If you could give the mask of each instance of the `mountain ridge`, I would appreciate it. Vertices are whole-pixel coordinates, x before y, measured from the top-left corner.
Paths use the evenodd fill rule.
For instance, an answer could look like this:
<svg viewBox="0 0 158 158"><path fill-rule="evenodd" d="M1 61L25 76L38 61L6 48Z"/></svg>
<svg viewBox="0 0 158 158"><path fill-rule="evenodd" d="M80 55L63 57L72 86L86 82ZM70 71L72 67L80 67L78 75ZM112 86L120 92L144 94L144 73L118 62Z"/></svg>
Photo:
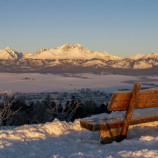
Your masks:
<svg viewBox="0 0 158 158"><path fill-rule="evenodd" d="M126 70L132 70L132 72L135 70L150 70L158 73L157 68L158 70L158 53L151 52L145 55L143 54L138 54L134 56L128 57L122 57L114 56L106 52L93 51L85 48L81 44L76 44L72 45L68 43L66 44L52 49L46 48L48 49L42 48L32 54L30 53L23 53L12 50L9 46L4 49L0 49L0 71L9 71L32 72L81 72L88 72L92 71L99 72L103 72L112 71L116 73L121 73L116 71L121 70L125 71Z"/></svg>
<svg viewBox="0 0 158 158"><path fill-rule="evenodd" d="M129 57L123 57L115 56L110 54L105 51L104 52L94 51L84 48L82 45L78 44L70 45L72 44L66 43L65 45L59 46L55 48L50 49L48 48L41 48L35 52L33 53L26 52L22 53L17 51L12 50L9 46L4 49L0 49L0 59L7 59L7 57L4 56L5 55L4 53L2 58L2 56L1 54L6 51L7 52L11 55L12 55L12 58L8 58L13 60L13 55L15 60L16 59L18 58L17 55L17 53L20 57L20 59L25 58L42 59L50 59L49 52L50 53L52 58L51 59L56 59L58 55L59 57L60 55L60 59L64 59L68 58L69 60L70 56L71 55L72 57L72 59L77 59L79 55L77 56L73 56L76 52L76 51L80 50L80 52L78 52L77 53L81 53L82 51L82 58L86 58L88 53L88 55L91 54L91 58L102 58L106 57L110 59L123 59L128 58L138 60L136 59L147 58L158 58L158 53L151 52L145 55L143 54L137 54L133 56ZM44 51L44 55L43 56L41 55ZM70 55L68 56L63 56L65 55ZM68 54L71 53L73 53L72 54ZM40 55L42 56L39 56Z"/></svg>

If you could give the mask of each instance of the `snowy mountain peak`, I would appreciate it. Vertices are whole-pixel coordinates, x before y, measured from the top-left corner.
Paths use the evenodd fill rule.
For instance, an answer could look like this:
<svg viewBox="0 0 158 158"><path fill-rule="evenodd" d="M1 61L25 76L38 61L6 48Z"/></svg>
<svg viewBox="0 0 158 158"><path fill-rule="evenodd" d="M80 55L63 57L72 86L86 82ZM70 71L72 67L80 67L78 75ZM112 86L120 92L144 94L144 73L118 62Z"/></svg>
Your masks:
<svg viewBox="0 0 158 158"><path fill-rule="evenodd" d="M18 58L18 54L20 57L20 52L19 54L14 51L9 47L4 48L6 49L1 49L0 52L0 59L7 60L17 60Z"/></svg>
<svg viewBox="0 0 158 158"><path fill-rule="evenodd" d="M142 58L146 55L142 54L137 54L137 55L129 57L131 59L137 60Z"/></svg>
<svg viewBox="0 0 158 158"><path fill-rule="evenodd" d="M45 48L42 48L38 50L42 52L45 51L47 50Z"/></svg>
<svg viewBox="0 0 158 158"><path fill-rule="evenodd" d="M149 54L145 55L145 58L154 58L158 59L158 53L156 53L150 52Z"/></svg>
<svg viewBox="0 0 158 158"><path fill-rule="evenodd" d="M84 47L80 44L77 43L72 46L76 47Z"/></svg>
<svg viewBox="0 0 158 158"><path fill-rule="evenodd" d="M55 48L58 49L62 50L66 52L70 51L70 50L75 48L82 49L83 49L83 46L79 44L76 44L72 45L68 43L65 44L61 46Z"/></svg>
<svg viewBox="0 0 158 158"><path fill-rule="evenodd" d="M76 47L82 49L84 47L82 45L78 44L74 44L73 47Z"/></svg>
<svg viewBox="0 0 158 158"><path fill-rule="evenodd" d="M66 51L67 51L72 48L72 45L68 43L65 44L61 46L55 48L58 49L60 49Z"/></svg>
<svg viewBox="0 0 158 158"><path fill-rule="evenodd" d="M5 49L6 51L11 52L13 51L8 45Z"/></svg>
<svg viewBox="0 0 158 158"><path fill-rule="evenodd" d="M33 54L37 55L47 50L45 48L41 48Z"/></svg>

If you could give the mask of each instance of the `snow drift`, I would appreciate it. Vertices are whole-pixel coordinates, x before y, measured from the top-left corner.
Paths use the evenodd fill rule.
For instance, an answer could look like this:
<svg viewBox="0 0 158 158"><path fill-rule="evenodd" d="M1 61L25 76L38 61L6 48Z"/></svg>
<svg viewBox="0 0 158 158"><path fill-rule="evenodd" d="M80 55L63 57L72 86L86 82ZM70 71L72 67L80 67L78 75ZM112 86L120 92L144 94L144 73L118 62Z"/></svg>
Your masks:
<svg viewBox="0 0 158 158"><path fill-rule="evenodd" d="M92 132L84 129L80 127L79 119L72 123L62 122L58 120L53 120L55 121L49 123L36 125L26 125L19 127L2 127L0 134L0 157L3 158L36 158L76 158L81 157L98 158L109 157L107 158L120 157L128 157L153 158L158 157L158 148L157 150L158 142L158 120L157 122L141 124L141 125L130 126L127 140L125 140L119 143L115 142L111 144L103 145L99 143L99 139L98 132Z"/></svg>

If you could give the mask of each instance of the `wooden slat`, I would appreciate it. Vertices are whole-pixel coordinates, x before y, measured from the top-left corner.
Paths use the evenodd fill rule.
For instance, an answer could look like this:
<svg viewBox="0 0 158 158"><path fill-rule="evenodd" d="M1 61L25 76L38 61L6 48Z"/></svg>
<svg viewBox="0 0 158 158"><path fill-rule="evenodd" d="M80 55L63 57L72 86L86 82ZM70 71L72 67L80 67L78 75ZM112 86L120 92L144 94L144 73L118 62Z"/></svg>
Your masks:
<svg viewBox="0 0 158 158"><path fill-rule="evenodd" d="M80 121L81 127L85 128L91 131L95 131L104 130L111 128L118 128L123 126L123 123L124 117L121 113L120 115L108 116L99 118L81 119ZM156 110L150 110L139 112L133 113L133 115L130 121L130 125L133 125L143 123L149 122L158 121L158 109Z"/></svg>
<svg viewBox="0 0 158 158"><path fill-rule="evenodd" d="M137 100L137 102L135 106L135 109L150 108L154 107L158 107L158 88L154 88L152 89L144 90L140 90L139 92L139 96ZM132 94L132 91L124 91L120 92L114 92L110 102L108 106L108 110L111 111L118 111L127 110L127 108L129 104Z"/></svg>
<svg viewBox="0 0 158 158"><path fill-rule="evenodd" d="M120 139L120 141L126 139L129 125L131 117L133 113L137 100L139 96L139 92L141 85L139 83L135 83L134 86L130 102L129 101L129 106L128 106L126 114L124 120L123 126L121 130Z"/></svg>

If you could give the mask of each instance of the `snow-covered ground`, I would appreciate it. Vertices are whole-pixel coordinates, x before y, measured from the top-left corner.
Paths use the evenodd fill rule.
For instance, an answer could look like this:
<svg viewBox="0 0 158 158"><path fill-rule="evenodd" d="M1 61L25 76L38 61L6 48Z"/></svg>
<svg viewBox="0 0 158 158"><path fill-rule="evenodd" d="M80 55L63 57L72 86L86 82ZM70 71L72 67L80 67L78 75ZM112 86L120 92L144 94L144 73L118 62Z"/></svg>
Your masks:
<svg viewBox="0 0 158 158"><path fill-rule="evenodd" d="M130 80L134 81L138 81L148 83L152 82L153 85L153 83L158 84L158 76L154 76L144 77L144 78L140 80L140 76L135 76L115 75L106 75L86 74L87 73L79 74L72 74L74 75L69 74L65 76L63 75L46 74L32 73L0 73L0 92L3 91L8 91L13 93L16 92L45 92L75 90L84 88L97 89L110 91L108 90L115 90L123 88L129 88L133 87L133 84L126 83L124 82Z"/></svg>
<svg viewBox="0 0 158 158"><path fill-rule="evenodd" d="M44 124L32 125L26 125L18 127L2 127L0 131L0 158L87 158L85 157L94 158L118 158L122 157L151 158L158 158L158 121L150 123L141 124L141 125L130 126L127 139L119 143L115 142L111 144L104 145L100 144L99 139L98 132L93 132L83 129L80 125L79 120L77 120L73 123L62 122L58 120L55 120L52 122ZM19 92L34 92L70 90L85 88L104 89L108 90L110 89L115 90L115 89L131 87L133 86L132 81L142 81L146 86L151 84L158 84L158 76L140 77L133 76L111 75L78 74L77 76L73 76L65 77L61 75L43 74L29 74L31 73L20 74L0 73L0 91Z"/></svg>
<svg viewBox="0 0 158 158"><path fill-rule="evenodd" d="M0 158L87 158L119 158L123 157L146 158L158 158L158 120L157 122L141 124L141 125L130 126L127 139L119 143L115 142L108 144L104 145L100 144L99 139L98 132L92 132L84 129L80 127L79 119L72 123L62 122L58 120L54 120L53 122L44 124L34 125L26 125L24 126L11 128L7 127L2 127L2 130L0 130Z"/></svg>

